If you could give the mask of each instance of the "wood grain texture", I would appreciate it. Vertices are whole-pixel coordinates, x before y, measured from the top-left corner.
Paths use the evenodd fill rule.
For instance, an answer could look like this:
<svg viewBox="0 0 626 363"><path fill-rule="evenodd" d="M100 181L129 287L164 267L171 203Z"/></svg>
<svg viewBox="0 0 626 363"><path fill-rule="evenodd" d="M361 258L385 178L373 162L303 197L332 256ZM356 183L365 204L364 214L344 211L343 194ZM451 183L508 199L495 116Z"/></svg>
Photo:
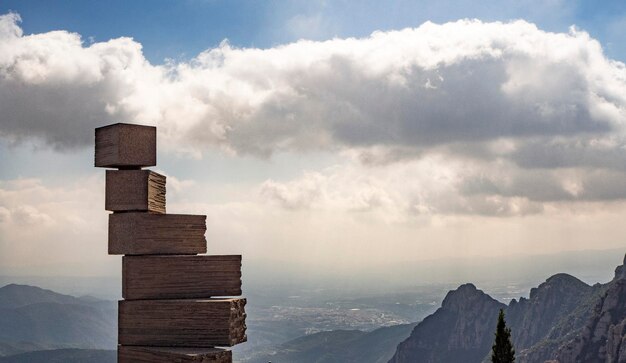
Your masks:
<svg viewBox="0 0 626 363"><path fill-rule="evenodd" d="M241 255L207 256L124 256L122 266L122 297L127 300L146 299L169 299L206 298L220 296L241 296Z"/></svg>
<svg viewBox="0 0 626 363"><path fill-rule="evenodd" d="M232 363L232 353L230 350L215 348L183 348L161 347L131 346L118 346L118 363L170 363L174 362L183 363Z"/></svg>
<svg viewBox="0 0 626 363"><path fill-rule="evenodd" d="M174 300L120 300L118 308L118 342L122 345L163 346L182 347L198 347L231 346L246 341L245 306L246 300L238 298L230 299Z"/></svg>
<svg viewBox="0 0 626 363"><path fill-rule="evenodd" d="M128 212L126 213L114 213L109 215L109 235L108 242L109 254L143 255L148 254L197 254L206 252L206 240L204 235L206 231L206 215L161 214Z"/></svg>
<svg viewBox="0 0 626 363"><path fill-rule="evenodd" d="M152 166L156 166L156 127L140 125L118 123L95 129L95 147L94 166L99 167L122 168L136 168Z"/></svg>
<svg viewBox="0 0 626 363"><path fill-rule="evenodd" d="M140 211L158 213L166 213L166 177L162 175L149 170L106 170L105 203L105 209L114 212Z"/></svg>

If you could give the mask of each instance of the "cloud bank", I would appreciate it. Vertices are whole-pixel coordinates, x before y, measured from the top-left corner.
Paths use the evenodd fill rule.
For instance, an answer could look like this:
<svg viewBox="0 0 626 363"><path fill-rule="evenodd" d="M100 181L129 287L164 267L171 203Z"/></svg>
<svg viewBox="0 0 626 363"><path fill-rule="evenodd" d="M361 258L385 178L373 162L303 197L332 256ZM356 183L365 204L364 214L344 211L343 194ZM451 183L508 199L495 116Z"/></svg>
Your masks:
<svg viewBox="0 0 626 363"><path fill-rule="evenodd" d="M158 125L163 152L200 154L217 148L233 154L269 157L274 153L339 152L352 161L334 170L313 170L292 181L266 181L259 190L262 196L288 209L341 206L344 210L379 210L405 213L513 215L541 212L548 203L625 199L626 65L605 57L601 45L586 33L572 28L569 33L550 33L524 21L486 23L476 20L465 20L439 25L431 23L398 31L376 32L368 37L297 42L268 49L236 48L225 42L186 62L149 63L142 54L141 44L127 37L85 45L79 34L62 31L23 35L18 14L0 15L0 137L9 143L34 142L62 150L91 146L94 127L120 121Z"/></svg>
<svg viewBox="0 0 626 363"><path fill-rule="evenodd" d="M189 62L153 65L143 57L140 44L127 37L85 46L78 34L59 31L24 36L16 13L0 16L0 105L3 110L0 125L3 137L17 139L34 136L59 148L90 145L93 126L118 121L158 124L166 140L200 149L209 145L218 145L240 153L267 155L278 150L345 148L378 146L426 149L441 144L486 142L503 138L565 137L623 132L626 103L626 71L624 65L604 57L600 44L585 33L572 29L569 34L543 32L527 22L494 23L466 20L440 25L426 23L417 28L375 33L364 39L336 39L322 42L302 41L269 49L232 48L226 41L220 47L205 51Z"/></svg>

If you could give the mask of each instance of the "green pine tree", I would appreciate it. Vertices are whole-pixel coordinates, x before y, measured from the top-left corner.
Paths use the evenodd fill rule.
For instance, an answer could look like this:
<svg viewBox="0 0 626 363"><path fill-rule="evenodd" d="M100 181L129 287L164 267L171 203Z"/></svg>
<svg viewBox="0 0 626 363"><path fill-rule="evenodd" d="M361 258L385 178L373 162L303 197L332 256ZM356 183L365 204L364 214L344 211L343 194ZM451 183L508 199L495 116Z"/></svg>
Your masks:
<svg viewBox="0 0 626 363"><path fill-rule="evenodd" d="M510 338L511 336L511 329L506 327L505 316L503 310L500 309L495 337L495 341L492 350L491 361L494 363L513 363L515 360L515 351Z"/></svg>

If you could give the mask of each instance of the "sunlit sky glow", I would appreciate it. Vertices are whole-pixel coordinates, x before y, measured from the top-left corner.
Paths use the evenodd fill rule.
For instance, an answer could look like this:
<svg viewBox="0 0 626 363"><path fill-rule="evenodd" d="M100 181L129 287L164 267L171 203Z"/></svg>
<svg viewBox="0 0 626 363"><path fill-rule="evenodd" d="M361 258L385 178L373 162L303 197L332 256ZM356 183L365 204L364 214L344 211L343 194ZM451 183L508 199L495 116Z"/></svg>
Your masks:
<svg viewBox="0 0 626 363"><path fill-rule="evenodd" d="M255 2L193 0L177 2L93 2L3 1L0 8L0 274L66 274L107 275L118 269L118 258L106 256L106 214L104 210L104 171L93 168L93 128L118 121L157 125L159 150L157 171L168 175L168 212L207 214L209 253L243 253L247 260L290 261L305 270L332 267L348 273L390 263L437 259L538 254L626 247L626 58L626 7L623 2L563 1L398 1L384 2L319 1Z"/></svg>

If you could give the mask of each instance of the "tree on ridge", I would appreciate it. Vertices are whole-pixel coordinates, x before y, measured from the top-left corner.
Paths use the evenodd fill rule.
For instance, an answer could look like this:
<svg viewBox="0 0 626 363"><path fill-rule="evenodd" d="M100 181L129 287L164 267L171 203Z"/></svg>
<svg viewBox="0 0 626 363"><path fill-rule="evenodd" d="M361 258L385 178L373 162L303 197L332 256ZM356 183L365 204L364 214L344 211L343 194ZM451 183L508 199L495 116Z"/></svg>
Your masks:
<svg viewBox="0 0 626 363"><path fill-rule="evenodd" d="M513 363L515 360L515 351L511 339L511 329L506 327L505 315L502 309L500 309L496 331L495 336L495 341L492 347L492 352L491 359L492 363Z"/></svg>

